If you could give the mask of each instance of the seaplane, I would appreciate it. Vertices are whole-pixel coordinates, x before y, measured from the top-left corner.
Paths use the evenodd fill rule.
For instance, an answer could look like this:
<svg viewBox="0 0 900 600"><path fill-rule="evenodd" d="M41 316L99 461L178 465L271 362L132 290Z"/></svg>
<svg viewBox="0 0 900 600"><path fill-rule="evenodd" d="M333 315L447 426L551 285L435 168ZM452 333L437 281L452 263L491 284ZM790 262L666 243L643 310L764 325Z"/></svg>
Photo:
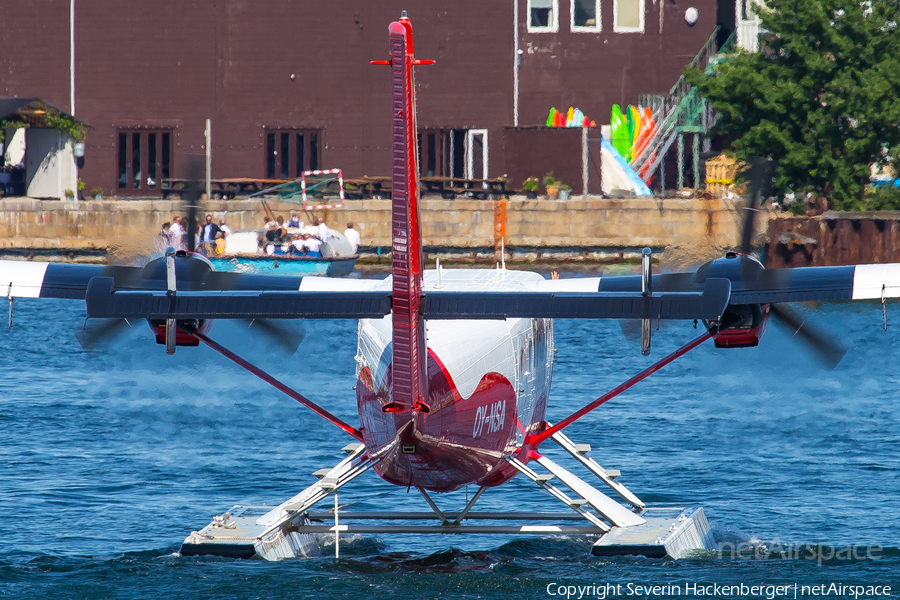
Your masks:
<svg viewBox="0 0 900 600"><path fill-rule="evenodd" d="M594 535L593 555L635 554L681 557L697 550L713 550L715 543L702 507L648 507L618 480L620 474L589 457L590 446L566 437L567 428L619 394L706 342L728 349L756 346L772 316L799 326L787 305L792 302L854 300L881 302L900 296L900 264L767 269L743 248L684 273L653 273L651 250L643 250L640 275L545 280L541 274L505 269L425 269L420 226L414 67L432 62L415 59L412 25L405 13L388 27L389 59L373 63L389 67L392 92L392 271L386 280L360 280L216 272L202 255L172 250L143 267L0 261L0 286L9 300L11 327L15 298L63 298L85 302L88 320L147 320L150 335L172 355L178 347L206 345L308 408L349 438L345 458L314 473L316 481L278 506L236 506L185 538L180 553L273 560L314 555L331 538L338 556L340 534L413 534ZM216 319L358 319L358 348L356 359L358 424L348 423L212 338ZM654 322L681 320L702 324L697 337L556 423L546 421L554 358L553 319L614 319L640 325L642 353L649 353ZM418 490L429 510L413 513L339 511L338 492L369 470L392 486ZM558 512L498 513L472 510L485 491L501 487L515 477L526 478L563 506ZM467 486L478 490L455 512L440 508L434 497ZM548 440L557 446L585 472L578 474L548 456ZM825 336L807 332L808 339L838 360L842 352Z"/></svg>

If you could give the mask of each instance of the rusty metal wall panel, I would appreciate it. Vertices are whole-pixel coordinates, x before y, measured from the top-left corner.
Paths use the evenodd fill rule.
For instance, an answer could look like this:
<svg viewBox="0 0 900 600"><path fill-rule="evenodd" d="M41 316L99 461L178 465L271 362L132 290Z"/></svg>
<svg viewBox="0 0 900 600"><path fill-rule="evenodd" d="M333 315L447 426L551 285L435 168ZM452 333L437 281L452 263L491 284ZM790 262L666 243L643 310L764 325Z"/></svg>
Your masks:
<svg viewBox="0 0 900 600"><path fill-rule="evenodd" d="M0 85L0 96L29 97L39 97L65 110L69 110L69 4L51 0L17 0L0 2Z"/></svg>
<svg viewBox="0 0 900 600"><path fill-rule="evenodd" d="M783 217L771 219L768 224L767 268L818 266L837 266L859 264L872 264L900 262L900 221L895 213L861 213L858 218L824 217Z"/></svg>

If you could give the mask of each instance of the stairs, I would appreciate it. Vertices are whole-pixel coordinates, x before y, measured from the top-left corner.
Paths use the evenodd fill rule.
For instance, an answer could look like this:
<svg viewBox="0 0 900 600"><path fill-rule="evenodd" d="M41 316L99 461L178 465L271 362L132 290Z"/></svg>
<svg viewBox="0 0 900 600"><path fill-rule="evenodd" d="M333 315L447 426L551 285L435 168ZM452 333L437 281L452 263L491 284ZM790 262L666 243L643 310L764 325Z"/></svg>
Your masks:
<svg viewBox="0 0 900 600"><path fill-rule="evenodd" d="M695 182L698 177L699 148L698 143L699 135L706 134L715 122L716 116L705 100L701 98L696 88L688 84L683 74L666 95L654 94L645 94L640 96L639 105L651 108L657 132L645 146L639 155L632 160L632 167L648 183L657 171L661 169L666 155L674 142L680 138L679 147L679 188L683 185L683 134L694 133ZM733 33L720 49L716 46L717 27L692 61L690 67L708 68L720 60L721 54L733 45L734 35Z"/></svg>

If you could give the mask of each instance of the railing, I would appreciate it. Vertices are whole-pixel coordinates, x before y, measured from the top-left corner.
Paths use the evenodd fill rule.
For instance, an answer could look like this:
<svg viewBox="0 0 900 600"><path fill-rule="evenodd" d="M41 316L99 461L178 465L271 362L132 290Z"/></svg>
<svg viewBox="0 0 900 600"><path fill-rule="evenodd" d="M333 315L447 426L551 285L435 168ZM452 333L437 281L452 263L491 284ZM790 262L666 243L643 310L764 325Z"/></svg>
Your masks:
<svg viewBox="0 0 900 600"><path fill-rule="evenodd" d="M686 77L682 74L667 95L647 94L641 96L640 101L651 108L657 132L631 164L645 181L649 181L679 133L686 131L705 133L715 121L715 116L710 110L695 88L686 81ZM720 49L716 45L717 27L691 62L690 67L708 67L715 62L714 57L721 52L730 48L734 41L734 31Z"/></svg>

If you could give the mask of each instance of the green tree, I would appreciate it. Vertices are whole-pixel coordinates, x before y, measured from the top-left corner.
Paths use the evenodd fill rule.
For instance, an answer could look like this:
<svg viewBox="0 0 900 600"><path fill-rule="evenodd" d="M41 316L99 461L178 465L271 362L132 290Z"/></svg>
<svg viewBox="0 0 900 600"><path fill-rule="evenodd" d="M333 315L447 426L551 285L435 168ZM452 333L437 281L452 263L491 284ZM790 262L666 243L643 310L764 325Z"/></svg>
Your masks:
<svg viewBox="0 0 900 600"><path fill-rule="evenodd" d="M758 9L764 32L759 53L738 52L704 72L695 69L688 72L688 79L721 115L716 132L732 135L730 149L739 160L746 161L751 156L767 157L776 162L773 191L779 199L792 192L803 198L808 193L825 196L836 210L866 209L865 190L870 178L870 164L900 163L900 0L766 0L766 6Z"/></svg>

